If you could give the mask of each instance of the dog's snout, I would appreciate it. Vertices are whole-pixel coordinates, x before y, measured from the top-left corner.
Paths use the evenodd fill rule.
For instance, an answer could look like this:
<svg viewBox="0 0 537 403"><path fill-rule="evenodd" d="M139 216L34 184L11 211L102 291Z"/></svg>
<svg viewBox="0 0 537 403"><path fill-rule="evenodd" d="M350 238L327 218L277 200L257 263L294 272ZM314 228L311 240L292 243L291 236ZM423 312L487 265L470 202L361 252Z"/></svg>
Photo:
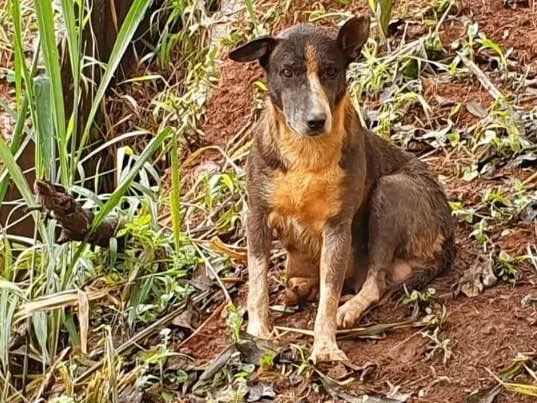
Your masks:
<svg viewBox="0 0 537 403"><path fill-rule="evenodd" d="M309 130L316 132L322 131L324 130L327 118L325 114L317 114L319 115L310 116L307 121L307 123Z"/></svg>

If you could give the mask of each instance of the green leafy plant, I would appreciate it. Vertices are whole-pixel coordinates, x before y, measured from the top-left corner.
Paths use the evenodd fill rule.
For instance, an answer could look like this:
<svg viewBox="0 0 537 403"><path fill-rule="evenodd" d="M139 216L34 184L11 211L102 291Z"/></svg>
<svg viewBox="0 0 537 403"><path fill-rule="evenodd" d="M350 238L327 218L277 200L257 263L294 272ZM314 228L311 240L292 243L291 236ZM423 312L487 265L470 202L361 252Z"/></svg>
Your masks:
<svg viewBox="0 0 537 403"><path fill-rule="evenodd" d="M388 38L389 34L388 28L391 17L392 9L392 0L368 0L368 3L373 12L378 25L383 36L386 40Z"/></svg>

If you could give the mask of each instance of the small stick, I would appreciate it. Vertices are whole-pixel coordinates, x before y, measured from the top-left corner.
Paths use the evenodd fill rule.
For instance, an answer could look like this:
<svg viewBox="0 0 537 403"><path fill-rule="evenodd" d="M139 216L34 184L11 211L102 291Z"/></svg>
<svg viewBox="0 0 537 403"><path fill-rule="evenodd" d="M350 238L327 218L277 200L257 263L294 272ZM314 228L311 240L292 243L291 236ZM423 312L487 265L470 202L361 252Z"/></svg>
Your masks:
<svg viewBox="0 0 537 403"><path fill-rule="evenodd" d="M213 267L209 260L203 253L199 247L195 242L192 243L198 253L204 258L206 265L206 266L212 273L225 296L227 302L230 306L233 303L231 298L227 289L218 275L216 271Z"/></svg>
<svg viewBox="0 0 537 403"><path fill-rule="evenodd" d="M522 182L522 185L526 185L533 181L536 177L537 179L537 172L535 172L527 178Z"/></svg>
<svg viewBox="0 0 537 403"><path fill-rule="evenodd" d="M62 351L49 370L44 379L35 397L34 402L39 402L41 401L41 397L45 391L45 390L49 384L52 376L57 367L62 361L70 350L70 348L68 347Z"/></svg>
<svg viewBox="0 0 537 403"><path fill-rule="evenodd" d="M274 326L274 329L277 330L284 332L289 332L306 335L307 336L314 337L314 332L310 330L305 329L293 328L281 326Z"/></svg>
<svg viewBox="0 0 537 403"><path fill-rule="evenodd" d="M498 90L490 80L476 64L461 53L457 51L457 54L466 67L476 76L478 80L481 84L489 93L492 97L496 100L504 98L503 94Z"/></svg>
<svg viewBox="0 0 537 403"><path fill-rule="evenodd" d="M384 324L374 325L367 327L348 329L339 330L335 333L338 335L345 335L368 336L374 335L390 330L394 330L402 328L411 327L422 327L426 325L422 322L407 321L391 324ZM279 326L273 327L277 330L285 332L291 332L301 334L312 337L314 337L314 331L305 329L294 328Z"/></svg>
<svg viewBox="0 0 537 403"><path fill-rule="evenodd" d="M225 304L221 304L208 318L185 339L179 343L176 347L176 350L184 345L200 332L214 317L219 314L226 305Z"/></svg>

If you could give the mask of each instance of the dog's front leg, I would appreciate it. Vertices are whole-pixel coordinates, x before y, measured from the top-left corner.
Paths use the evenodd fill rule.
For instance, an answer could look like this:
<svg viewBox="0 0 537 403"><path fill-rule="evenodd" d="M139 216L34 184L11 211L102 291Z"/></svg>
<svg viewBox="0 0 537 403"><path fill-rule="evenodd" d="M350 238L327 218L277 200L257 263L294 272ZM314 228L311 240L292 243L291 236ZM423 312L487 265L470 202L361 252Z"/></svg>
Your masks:
<svg viewBox="0 0 537 403"><path fill-rule="evenodd" d="M351 223L342 222L328 223L323 233L323 241L321 254L320 275L320 294L319 305L314 327L314 343L311 358L314 362L321 361L344 361L348 359L344 353L338 347L336 341L336 334L337 324L336 319L338 304L342 289L351 249Z"/></svg>
<svg viewBox="0 0 537 403"><path fill-rule="evenodd" d="M248 321L247 332L252 335L259 337L268 337L270 332L269 311L269 300L267 279L271 237L266 214L256 209L251 209L247 222L248 271L249 275L247 306L248 310Z"/></svg>

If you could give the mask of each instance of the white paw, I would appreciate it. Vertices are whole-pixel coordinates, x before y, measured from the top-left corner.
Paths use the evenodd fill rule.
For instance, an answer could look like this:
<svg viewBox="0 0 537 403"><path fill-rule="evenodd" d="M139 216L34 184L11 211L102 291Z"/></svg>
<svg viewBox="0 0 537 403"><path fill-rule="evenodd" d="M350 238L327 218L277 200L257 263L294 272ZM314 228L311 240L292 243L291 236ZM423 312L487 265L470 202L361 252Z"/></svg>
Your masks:
<svg viewBox="0 0 537 403"><path fill-rule="evenodd" d="M345 353L341 350L340 350L335 342L320 341L318 342L314 342L310 358L314 363L322 362L337 361L347 361L349 360Z"/></svg>
<svg viewBox="0 0 537 403"><path fill-rule="evenodd" d="M352 301L349 301L337 309L337 324L338 328L351 328L360 318L363 312L363 309L355 304L352 303Z"/></svg>

